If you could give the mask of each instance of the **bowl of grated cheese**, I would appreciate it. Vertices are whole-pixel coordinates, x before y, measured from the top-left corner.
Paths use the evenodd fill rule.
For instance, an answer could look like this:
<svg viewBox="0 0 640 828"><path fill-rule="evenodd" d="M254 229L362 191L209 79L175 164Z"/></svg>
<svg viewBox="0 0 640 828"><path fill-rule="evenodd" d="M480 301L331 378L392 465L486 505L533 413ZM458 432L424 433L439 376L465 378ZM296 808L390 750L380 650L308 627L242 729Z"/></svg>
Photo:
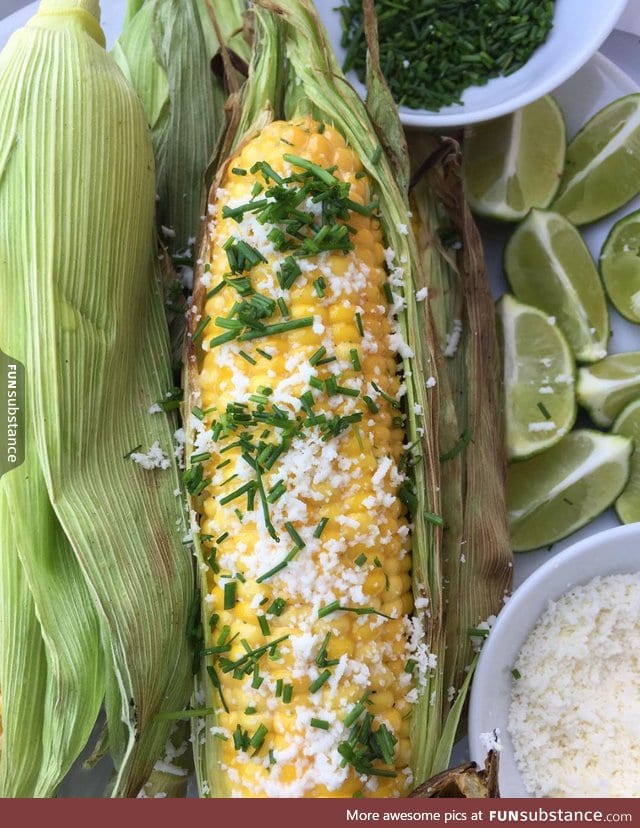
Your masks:
<svg viewBox="0 0 640 828"><path fill-rule="evenodd" d="M469 712L469 745L472 759L482 766L489 748L500 750L499 788L502 797L640 797L640 524L629 524L593 535L560 552L533 573L514 593L500 613L483 646L472 687Z"/></svg>

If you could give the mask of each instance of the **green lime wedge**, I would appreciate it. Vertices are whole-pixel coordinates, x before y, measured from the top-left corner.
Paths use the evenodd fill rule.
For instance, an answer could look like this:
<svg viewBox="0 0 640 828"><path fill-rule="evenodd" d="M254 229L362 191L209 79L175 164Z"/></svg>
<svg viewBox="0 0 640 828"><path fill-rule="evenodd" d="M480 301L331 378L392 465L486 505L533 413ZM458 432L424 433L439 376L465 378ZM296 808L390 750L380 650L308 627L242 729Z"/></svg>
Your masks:
<svg viewBox="0 0 640 828"><path fill-rule="evenodd" d="M470 127L465 134L463 149L463 167L466 192L471 208L480 215L506 221L516 221L524 217L532 207L547 207L558 189L564 163L566 144L566 131L563 115L558 105L552 97L546 96L510 115Z"/></svg>
<svg viewBox="0 0 640 828"><path fill-rule="evenodd" d="M568 340L579 362L592 362L606 356L609 331L609 321L605 295L596 267L580 234L563 216L547 210L533 210L516 229L505 247L504 268L514 294L521 301L539 308L555 319Z"/></svg>
<svg viewBox="0 0 640 828"><path fill-rule="evenodd" d="M640 323L640 211L636 211L618 221L611 230L602 249L599 261L600 273L609 299L621 315L633 322Z"/></svg>
<svg viewBox="0 0 640 828"><path fill-rule="evenodd" d="M575 365L571 349L558 327L550 322L546 314L537 309L519 302L510 295L506 295L497 303L504 362L505 424L507 455L509 459L525 458L549 448L560 440L572 427L576 414L576 407L574 387Z"/></svg>
<svg viewBox="0 0 640 828"><path fill-rule="evenodd" d="M629 479L623 491L615 502L615 508L619 518L624 523L640 522L640 396L627 405L615 420L612 432L633 439L634 447L631 457L631 465Z"/></svg>
<svg viewBox="0 0 640 828"><path fill-rule="evenodd" d="M509 528L512 545L515 551L525 551L547 546L563 538L585 525L610 506L621 493L629 477L632 440L624 436L605 434L593 430L579 429L570 433L546 452L510 465L507 474L507 505Z"/></svg>
<svg viewBox="0 0 640 828"><path fill-rule="evenodd" d="M556 197L551 206L577 225L589 223L609 214L623 205L640 192L640 93L635 93L618 99L599 111L577 134L567 148L564 174Z"/></svg>
<svg viewBox="0 0 640 828"><path fill-rule="evenodd" d="M617 416L628 403L640 394L640 350L612 355L592 365L579 369L576 390L578 403L588 412L594 423L604 428L609 428Z"/></svg>

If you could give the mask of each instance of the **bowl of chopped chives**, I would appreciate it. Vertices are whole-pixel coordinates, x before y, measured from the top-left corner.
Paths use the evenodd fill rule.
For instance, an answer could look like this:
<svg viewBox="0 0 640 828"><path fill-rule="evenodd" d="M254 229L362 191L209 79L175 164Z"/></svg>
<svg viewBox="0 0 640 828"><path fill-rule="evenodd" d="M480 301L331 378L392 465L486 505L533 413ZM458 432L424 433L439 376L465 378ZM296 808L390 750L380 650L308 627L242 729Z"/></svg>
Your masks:
<svg viewBox="0 0 640 828"><path fill-rule="evenodd" d="M471 691L468 732L471 758L481 766L490 748L500 752L499 784L501 797L640 797L640 532L639 522L592 534L555 555L523 582L506 604L484 640Z"/></svg>
<svg viewBox="0 0 640 828"><path fill-rule="evenodd" d="M550 92L570 77L595 53L614 27L628 0L509 0L375 0L378 22L381 66L399 108L400 118L405 125L437 129L456 128L506 115ZM364 96L366 50L361 0L315 0L340 61L353 85Z"/></svg>

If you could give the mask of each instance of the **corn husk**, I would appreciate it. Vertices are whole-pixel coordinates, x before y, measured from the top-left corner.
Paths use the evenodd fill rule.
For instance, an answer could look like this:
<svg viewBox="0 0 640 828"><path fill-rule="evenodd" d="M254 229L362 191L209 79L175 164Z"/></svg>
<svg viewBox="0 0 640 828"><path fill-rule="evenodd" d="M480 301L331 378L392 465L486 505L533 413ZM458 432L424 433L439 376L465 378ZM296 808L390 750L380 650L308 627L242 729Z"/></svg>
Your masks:
<svg viewBox="0 0 640 828"><path fill-rule="evenodd" d="M447 647L445 684L457 690L462 685L474 653L469 631L500 610L511 587L513 557L507 529L505 498L505 459L502 429L500 361L496 334L494 306L483 257L482 242L463 195L460 148L452 139L441 140L415 132L409 141L416 170L412 199L414 223L422 257L427 261L429 305L443 357L440 361L441 409L440 442L443 459L441 477L443 512L447 527L444 536L444 556L447 603ZM457 348L452 339L460 327Z"/></svg>
<svg viewBox="0 0 640 828"><path fill-rule="evenodd" d="M50 795L85 743L102 697L106 698L109 744L117 769L112 794L118 796L136 794L166 742L172 723L154 720L158 711L184 708L189 691L191 654L186 635L193 591L191 558L183 543L187 522L174 490L180 486L177 467L146 471L124 456L138 445L146 452L155 442L172 458L174 425L167 416L146 413L171 387L169 349L154 239L155 184L151 146L140 102L104 48L97 0L43 0L36 18L14 35L0 57L0 291L3 298L0 349L25 365L27 460L0 480L2 515L0 556L3 560L0 656L4 738L0 774L6 795L18 795L14 775L31 752L42 749L37 778L25 769L19 795ZM41 749L31 735L39 715L42 722ZM18 611L26 616L24 627L7 623ZM19 687L14 670L22 663Z"/></svg>
<svg viewBox="0 0 640 828"><path fill-rule="evenodd" d="M492 749L485 760L485 766L482 770L473 762L468 762L441 773L428 780L413 791L409 796L416 798L500 798L498 774L499 766L499 754Z"/></svg>
<svg viewBox="0 0 640 828"><path fill-rule="evenodd" d="M381 209L387 242L404 268L404 299L399 315L400 330L416 356L403 360L407 392L407 441L419 447L413 474L418 505L413 514L413 574L415 594L429 598L429 610L420 613L425 639L432 653L443 653L445 644L441 531L429 516L440 514L438 426L439 420L438 387L426 391L425 378L437 373L437 351L434 330L415 300L415 292L428 283L412 234L404 234L408 205L406 188L397 188L408 182L409 166L401 130L394 108L378 74L371 72L369 108L381 119L373 122L359 97L344 79L312 3L307 0L258 0L254 3L256 43L248 81L235 100L231 115L231 125L221 152L218 180L224 175L225 167L236 147L275 118L293 118L305 113L335 126L359 155L374 185ZM450 709L444 683L443 661L428 677L413 714L412 772L419 782L448 766L464 699L463 691ZM217 770L217 746L220 741L210 734L210 725L215 724L213 716L196 725L194 736L199 744L196 768L202 795L223 796L227 793L223 776ZM187 349L187 390L196 387L195 354ZM206 694L208 708L215 706L215 692L203 671L200 690ZM196 270L194 304L202 306L205 291ZM414 406L421 406L425 417L414 415ZM208 201L215 198L215 182ZM372 17L372 3L368 3L368 15ZM187 393L187 416L190 397Z"/></svg>

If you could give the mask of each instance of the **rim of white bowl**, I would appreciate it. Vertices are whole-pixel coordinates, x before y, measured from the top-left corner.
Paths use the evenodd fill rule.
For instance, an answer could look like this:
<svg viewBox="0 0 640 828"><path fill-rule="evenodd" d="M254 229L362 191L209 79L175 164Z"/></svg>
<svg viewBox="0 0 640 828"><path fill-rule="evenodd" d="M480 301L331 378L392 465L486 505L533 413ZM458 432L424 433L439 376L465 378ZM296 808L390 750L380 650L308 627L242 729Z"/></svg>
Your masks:
<svg viewBox="0 0 640 828"><path fill-rule="evenodd" d="M399 107L399 117L404 126L414 126L432 129L461 127L494 119L513 112L551 92L579 70L599 49L602 44L613 30L629 0L612 0L602 16L602 26L592 32L591 36L583 43L582 48L570 56L560 70L555 72L538 85L533 86L510 99L489 107L465 113L463 105L458 113L454 112L445 114L423 110L416 110ZM360 83L358 88L365 89Z"/></svg>
<svg viewBox="0 0 640 828"><path fill-rule="evenodd" d="M594 577L615 574L619 571L640 571L640 522L614 527L588 536L559 552L534 571L514 592L501 611L482 648L470 690L468 722L469 748L471 759L481 765L484 760L483 752L479 743L479 736L485 729L483 721L487 706L487 687L492 683L504 661L502 654L508 645L508 650L515 649L511 642L513 631L518 631L515 639L519 651L533 628L541 612L530 626L520 624L517 619L523 603L531 593L535 593L543 584L557 585L547 592L546 600L555 600L574 586L589 581ZM603 546L613 546L614 552L603 558L602 571L581 577L579 570L574 570L573 583L556 582L562 572L585 556ZM616 570L615 562L615 545L626 537L637 538L638 552L637 568L624 566L623 570ZM505 741L510 748L508 734L502 733L503 750ZM506 790L503 795L512 796L512 792ZM508 704L508 700L502 698L500 702Z"/></svg>

